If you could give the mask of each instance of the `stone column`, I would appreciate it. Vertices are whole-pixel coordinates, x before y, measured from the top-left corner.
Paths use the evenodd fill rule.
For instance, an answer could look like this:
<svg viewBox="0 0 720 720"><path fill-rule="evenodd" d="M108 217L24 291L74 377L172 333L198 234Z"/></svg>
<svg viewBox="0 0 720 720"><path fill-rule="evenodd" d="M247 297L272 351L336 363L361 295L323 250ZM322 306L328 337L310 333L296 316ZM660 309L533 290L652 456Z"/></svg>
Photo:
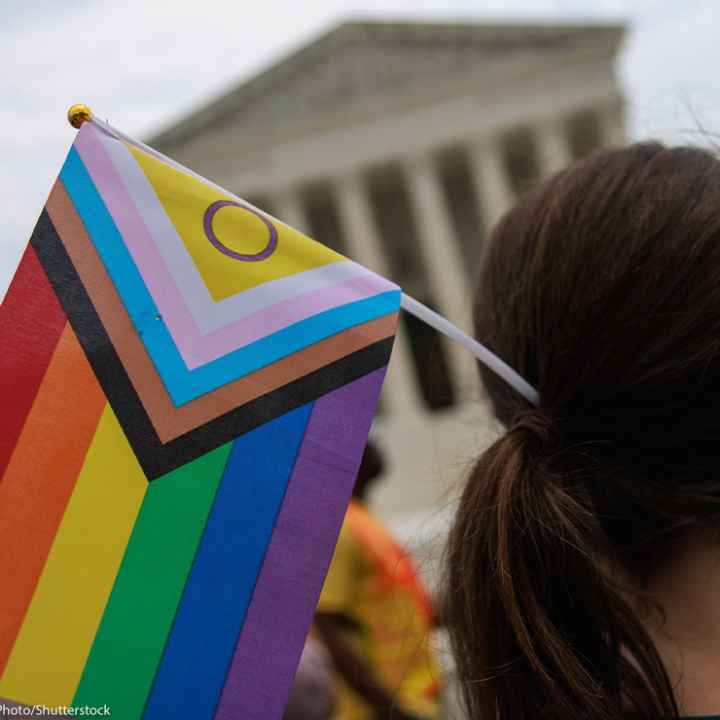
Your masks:
<svg viewBox="0 0 720 720"><path fill-rule="evenodd" d="M515 199L503 158L501 138L487 137L478 140L471 144L467 149L477 194L482 220L484 237L486 242L493 227L502 214L511 207Z"/></svg>
<svg viewBox="0 0 720 720"><path fill-rule="evenodd" d="M380 238L375 225L362 177L358 174L349 174L337 179L333 186L342 230L350 258L383 276L392 279ZM387 402L389 414L421 414L423 407L408 339L401 321L398 326L386 380L383 387L383 402Z"/></svg>
<svg viewBox="0 0 720 720"><path fill-rule="evenodd" d="M573 157L567 134L567 129L562 117L553 117L543 120L535 129L535 134L538 156L539 172L541 177L546 177L562 169L572 162Z"/></svg>
<svg viewBox="0 0 720 720"><path fill-rule="evenodd" d="M437 311L466 332L470 332L471 322L472 291L467 278L475 270L465 267L447 208L437 172L431 157L427 155L408 159L404 164L410 199L414 213L418 250L421 254L431 294L437 306ZM461 399L469 397L476 380L475 360L467 350L455 342L445 340L454 381Z"/></svg>
<svg viewBox="0 0 720 720"><path fill-rule="evenodd" d="M622 97L615 97L600 106L597 110L603 145L609 147L622 147L627 143L627 139L625 127L624 102Z"/></svg>
<svg viewBox="0 0 720 720"><path fill-rule="evenodd" d="M275 217L290 226L304 233L307 233L307 220L301 196L298 190L291 188L286 188L271 196L270 201Z"/></svg>

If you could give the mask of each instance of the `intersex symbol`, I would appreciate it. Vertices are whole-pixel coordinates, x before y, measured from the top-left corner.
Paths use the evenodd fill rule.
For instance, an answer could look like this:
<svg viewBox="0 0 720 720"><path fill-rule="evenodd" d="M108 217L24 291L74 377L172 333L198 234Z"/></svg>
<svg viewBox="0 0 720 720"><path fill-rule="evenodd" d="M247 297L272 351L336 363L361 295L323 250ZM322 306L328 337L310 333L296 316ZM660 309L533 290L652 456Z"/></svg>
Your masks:
<svg viewBox="0 0 720 720"><path fill-rule="evenodd" d="M278 241L277 230L272 222L260 212L249 206L234 201L220 200L210 204L204 214L203 223L205 234L216 249L228 256L238 260L250 262L263 260L267 258L275 251ZM236 207L248 212L261 220L269 231L269 237L266 245L258 254L245 254L236 252L220 241L215 233L212 225L215 214L224 207Z"/></svg>

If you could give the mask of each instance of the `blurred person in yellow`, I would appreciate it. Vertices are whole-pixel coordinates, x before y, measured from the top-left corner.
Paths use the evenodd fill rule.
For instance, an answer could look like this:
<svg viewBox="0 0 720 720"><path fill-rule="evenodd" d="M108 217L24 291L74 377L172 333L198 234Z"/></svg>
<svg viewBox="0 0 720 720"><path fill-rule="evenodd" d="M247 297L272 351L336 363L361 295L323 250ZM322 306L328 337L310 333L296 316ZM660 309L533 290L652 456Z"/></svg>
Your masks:
<svg viewBox="0 0 720 720"><path fill-rule="evenodd" d="M365 499L370 486L384 472L383 458L375 446L369 443L365 451L353 493L317 609L315 626L332 659L336 676L338 703L335 717L339 720L433 720L437 717L441 679L440 668L429 643L429 636L432 629L432 605L411 558L379 520L368 509Z"/></svg>

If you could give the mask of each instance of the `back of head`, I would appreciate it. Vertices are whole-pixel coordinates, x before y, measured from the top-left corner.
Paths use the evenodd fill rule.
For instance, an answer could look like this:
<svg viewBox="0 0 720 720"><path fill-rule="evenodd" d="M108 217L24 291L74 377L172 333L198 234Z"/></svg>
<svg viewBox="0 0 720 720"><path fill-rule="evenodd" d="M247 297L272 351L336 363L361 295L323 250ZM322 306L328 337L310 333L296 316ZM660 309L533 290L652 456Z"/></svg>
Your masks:
<svg viewBox="0 0 720 720"><path fill-rule="evenodd" d="M712 154L693 148L669 149L653 143L598 153L551 178L506 214L494 231L482 271L475 309L476 336L538 389L542 403L536 410L490 373L482 373L496 413L508 431L481 456L465 488L449 543L448 592L450 629L470 718L523 718L653 718L677 716L677 706L663 665L632 600L618 585L615 568L641 586L687 529L716 523L720 516L720 421L715 410L720 399L720 163Z"/></svg>

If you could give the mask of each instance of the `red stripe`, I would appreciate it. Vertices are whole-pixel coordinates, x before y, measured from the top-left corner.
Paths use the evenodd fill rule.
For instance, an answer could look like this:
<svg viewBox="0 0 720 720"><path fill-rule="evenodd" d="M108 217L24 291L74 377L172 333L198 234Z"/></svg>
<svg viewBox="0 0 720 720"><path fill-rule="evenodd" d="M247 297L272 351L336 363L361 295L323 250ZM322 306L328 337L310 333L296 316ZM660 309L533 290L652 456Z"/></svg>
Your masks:
<svg viewBox="0 0 720 720"><path fill-rule="evenodd" d="M30 413L24 426L0 487L0 576L2 583L0 594L0 672L1 676L35 589L103 410L106 399L79 343L68 323L58 343Z"/></svg>
<svg viewBox="0 0 720 720"><path fill-rule="evenodd" d="M0 409L0 480L4 474L11 455L36 395L66 321L64 313L55 295L32 247L28 245L0 309L0 397L2 401Z"/></svg>

